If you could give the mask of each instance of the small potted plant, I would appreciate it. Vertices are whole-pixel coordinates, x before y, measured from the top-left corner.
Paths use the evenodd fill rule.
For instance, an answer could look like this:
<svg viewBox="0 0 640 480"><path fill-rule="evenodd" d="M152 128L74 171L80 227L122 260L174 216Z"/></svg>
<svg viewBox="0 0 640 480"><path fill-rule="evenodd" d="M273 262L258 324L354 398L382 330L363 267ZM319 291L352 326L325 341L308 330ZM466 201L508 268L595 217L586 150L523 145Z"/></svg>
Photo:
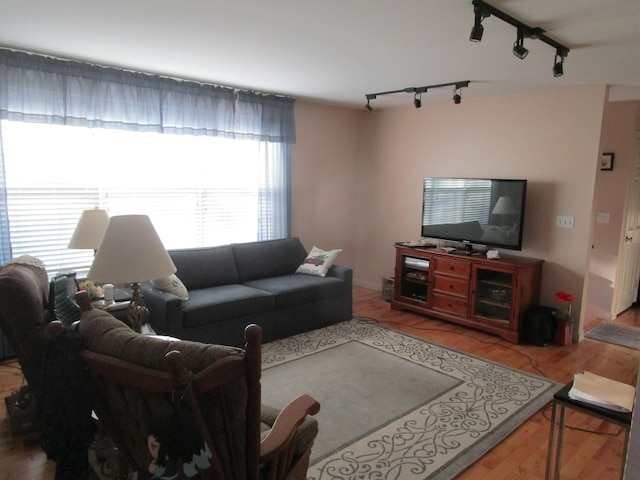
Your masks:
<svg viewBox="0 0 640 480"><path fill-rule="evenodd" d="M556 330L554 339L554 343L565 346L570 344L572 340L574 317L572 310L572 303L574 299L573 295L565 292L557 292L556 297L558 303L568 303L565 312L556 312Z"/></svg>

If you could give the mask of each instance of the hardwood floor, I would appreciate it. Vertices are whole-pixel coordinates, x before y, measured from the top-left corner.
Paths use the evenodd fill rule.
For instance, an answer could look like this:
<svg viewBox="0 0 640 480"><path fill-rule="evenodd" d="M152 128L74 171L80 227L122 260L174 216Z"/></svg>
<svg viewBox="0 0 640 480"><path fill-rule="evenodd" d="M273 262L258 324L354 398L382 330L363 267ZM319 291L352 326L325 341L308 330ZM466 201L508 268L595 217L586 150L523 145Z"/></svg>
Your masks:
<svg viewBox="0 0 640 480"><path fill-rule="evenodd" d="M640 351L586 339L580 343L564 347L558 346L540 347L510 344L495 336L405 312L393 311L377 291L354 286L354 316L377 321L382 325L532 373L546 376L563 383L569 382L575 372L587 370L616 380L635 385L640 361ZM565 436L561 478L602 479L619 479L624 436L619 428L602 421L569 410ZM457 480L544 479L549 429L550 408L547 407L533 416L505 440L457 477ZM33 479L49 480L54 478L55 464L47 459L38 443L29 437L11 438L5 408L0 408L0 480ZM0 392L4 398L23 382L18 364L14 362L0 363ZM622 323L639 326L640 312L631 309L616 320Z"/></svg>

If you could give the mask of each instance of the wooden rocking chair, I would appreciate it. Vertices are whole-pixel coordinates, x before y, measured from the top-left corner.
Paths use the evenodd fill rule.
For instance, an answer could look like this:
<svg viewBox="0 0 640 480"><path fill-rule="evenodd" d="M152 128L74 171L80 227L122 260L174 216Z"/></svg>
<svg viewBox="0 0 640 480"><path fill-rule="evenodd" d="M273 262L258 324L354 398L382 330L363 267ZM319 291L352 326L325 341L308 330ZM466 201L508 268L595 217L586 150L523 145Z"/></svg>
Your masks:
<svg viewBox="0 0 640 480"><path fill-rule="evenodd" d="M245 329L246 349L241 349L137 334L105 311L92 309L85 292L79 292L77 299L82 311L78 329L84 344L80 356L88 370L92 407L103 429L118 449L120 478L126 478L129 473L136 470L147 471L153 459L148 444L154 414L166 408L187 407L202 439L211 453L208 466L198 464L197 475L187 477L182 466L190 459L181 459L178 464L181 478L196 478L222 480L302 480L306 478L311 448L317 432L317 422L311 416L319 411L319 403L307 395L299 396L283 409L273 421L261 416L261 328L252 324ZM58 324L54 324L50 330L63 328Z"/></svg>

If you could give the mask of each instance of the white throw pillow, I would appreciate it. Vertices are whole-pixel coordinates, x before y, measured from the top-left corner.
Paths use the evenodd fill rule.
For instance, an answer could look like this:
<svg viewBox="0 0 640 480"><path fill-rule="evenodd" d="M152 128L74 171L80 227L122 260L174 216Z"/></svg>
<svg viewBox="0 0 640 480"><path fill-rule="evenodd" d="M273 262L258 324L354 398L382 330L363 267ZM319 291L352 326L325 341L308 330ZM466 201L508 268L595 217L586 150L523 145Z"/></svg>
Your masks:
<svg viewBox="0 0 640 480"><path fill-rule="evenodd" d="M338 249L327 251L322 250L314 246L306 258L302 265L299 266L295 273L307 274L325 277L331 267L342 250L343 249Z"/></svg>
<svg viewBox="0 0 640 480"><path fill-rule="evenodd" d="M186 288L180 279L174 274L169 276L164 278L151 281L152 285L157 288L161 290L166 291L175 295L183 300L189 300L189 294Z"/></svg>

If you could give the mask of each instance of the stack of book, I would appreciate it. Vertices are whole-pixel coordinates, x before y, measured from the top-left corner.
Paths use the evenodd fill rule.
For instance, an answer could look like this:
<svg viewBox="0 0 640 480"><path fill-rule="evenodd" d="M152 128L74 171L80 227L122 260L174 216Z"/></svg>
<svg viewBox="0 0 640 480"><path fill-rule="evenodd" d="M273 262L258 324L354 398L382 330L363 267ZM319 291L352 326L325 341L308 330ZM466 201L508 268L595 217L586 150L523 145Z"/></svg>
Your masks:
<svg viewBox="0 0 640 480"><path fill-rule="evenodd" d="M575 400L600 407L622 412L631 412L633 408L635 396L635 387L604 377L599 376L590 372L581 373L574 374L573 385L569 392L569 397Z"/></svg>

